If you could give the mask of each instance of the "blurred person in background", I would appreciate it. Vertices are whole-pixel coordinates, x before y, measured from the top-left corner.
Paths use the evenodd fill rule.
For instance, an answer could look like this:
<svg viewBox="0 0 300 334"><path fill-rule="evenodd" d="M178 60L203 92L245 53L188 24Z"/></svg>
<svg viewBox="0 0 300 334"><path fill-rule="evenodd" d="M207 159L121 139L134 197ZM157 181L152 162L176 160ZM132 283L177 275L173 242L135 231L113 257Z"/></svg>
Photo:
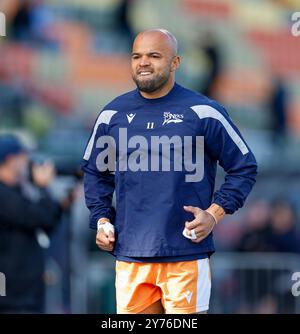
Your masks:
<svg viewBox="0 0 300 334"><path fill-rule="evenodd" d="M287 90L286 86L281 78L274 76L273 83L270 98L269 104L271 115L270 114L271 120L271 126L273 145L280 149L281 153L284 153L285 149L284 145L286 144L287 134L287 124L288 102L288 97Z"/></svg>
<svg viewBox="0 0 300 334"><path fill-rule="evenodd" d="M10 34L11 38L19 42L28 42L32 37L31 32L32 34L32 12L33 4L32 0L24 0L20 1L15 14L10 23Z"/></svg>
<svg viewBox="0 0 300 334"><path fill-rule="evenodd" d="M63 207L51 197L47 190L48 185L52 182L55 176L55 171L53 165L49 163L40 165L32 164L32 190L34 186L34 196L30 195L23 185L28 173L28 152L19 139L12 135L0 135L0 201L1 205L0 216L0 271L5 273L7 281L7 296L0 299L0 312L9 313L42 313L44 309L44 297L45 289L43 276L44 272L44 248L48 247L49 242L48 235L58 223Z"/></svg>
<svg viewBox="0 0 300 334"><path fill-rule="evenodd" d="M294 208L289 201L283 198L277 198L271 204L270 227L267 241L271 252L285 253L289 253L300 254L300 232L297 223L297 216ZM291 293L289 283L287 286L286 282L289 282L291 273L289 272L284 272L280 270L272 270L272 288L273 296L276 296L277 301L280 300L281 302L278 306L278 312L283 313L293 313L295 309L296 299Z"/></svg>
<svg viewBox="0 0 300 334"><path fill-rule="evenodd" d="M247 287L243 292L245 300L244 300L242 305L238 306L241 313L275 313L274 309L272 308L276 303L272 304L273 298L267 293L268 289L268 273L264 270L243 269L243 270L238 269L232 273L231 279L238 288L235 292L237 294L241 293L243 285ZM270 250L267 238L269 231L269 223L271 211L271 208L268 202L264 200L257 200L250 205L246 214L245 221L245 230L235 250L239 252L266 252ZM260 282L255 287L255 293L253 293L255 282ZM253 309L257 307L256 311Z"/></svg>
<svg viewBox="0 0 300 334"><path fill-rule="evenodd" d="M90 258L89 245L92 235L83 222L88 223L89 219L89 211L85 205L83 181L83 175L79 173L77 186L75 190L76 194L73 207L72 207L70 221L71 219L71 232L72 236L71 243L71 284L72 290L77 292L71 295L72 313L87 313L87 303L83 302L88 300L88 277L87 272ZM81 266L77 266L79 262Z"/></svg>
<svg viewBox="0 0 300 334"><path fill-rule="evenodd" d="M250 206L246 214L245 221L245 228L243 233L241 239L236 247L237 251L251 252L252 251L267 251L269 247L266 240L267 236L270 216L271 210L269 204L264 200L257 200Z"/></svg>
<svg viewBox="0 0 300 334"><path fill-rule="evenodd" d="M269 250L275 252L281 252L300 253L300 233L297 227L297 218L295 210L289 202L283 199L275 199L271 205L270 223L270 227L269 232L267 236L267 242L269 246Z"/></svg>
<svg viewBox="0 0 300 334"><path fill-rule="evenodd" d="M200 88L199 92L209 97L213 98L216 82L221 72L221 57L218 43L216 37L211 32L207 32L207 33L204 37L203 42L200 46L200 48L204 54L207 63L205 79L204 85Z"/></svg>
<svg viewBox="0 0 300 334"><path fill-rule="evenodd" d="M128 42L128 49L131 46L134 38L134 34L130 19L130 12L132 4L134 0L121 0L119 5L117 9L116 18L116 25L121 34L122 35L123 35Z"/></svg>
<svg viewBox="0 0 300 334"><path fill-rule="evenodd" d="M19 2L15 15L12 18L10 24L10 36L13 40L38 47L57 47L57 46L52 37L51 27L55 20L54 14L51 11L46 1L42 0L23 0Z"/></svg>
<svg viewBox="0 0 300 334"><path fill-rule="evenodd" d="M249 209L246 219L246 230L237 248L238 251L255 252L283 252L300 253L300 235L296 223L297 220L295 211L288 201L281 199L277 199L269 204L264 201L256 201Z"/></svg>
<svg viewBox="0 0 300 334"><path fill-rule="evenodd" d="M300 254L300 235L296 223L297 220L295 211L288 201L284 199L277 199L270 203L263 201L257 201L251 206L247 215L246 224L247 229L237 248L238 251L251 252L293 253ZM289 290L282 283L286 282L288 274L281 270L273 269L266 270L264 269L244 269L243 271L237 270L233 276L233 280L237 282L242 282L248 288L244 292L248 309L252 313L279 313L293 312L295 301Z"/></svg>

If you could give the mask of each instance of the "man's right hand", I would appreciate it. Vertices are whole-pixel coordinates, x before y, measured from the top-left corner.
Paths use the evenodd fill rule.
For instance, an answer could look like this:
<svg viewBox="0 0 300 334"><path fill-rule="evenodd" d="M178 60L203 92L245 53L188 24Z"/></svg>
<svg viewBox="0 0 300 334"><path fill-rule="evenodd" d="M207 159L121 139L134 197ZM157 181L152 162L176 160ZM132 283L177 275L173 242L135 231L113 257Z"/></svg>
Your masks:
<svg viewBox="0 0 300 334"><path fill-rule="evenodd" d="M104 251L112 251L114 247L115 241L115 237L113 232L109 231L109 234L105 233L103 227L102 229L100 224L100 228L98 230L96 237L96 243L99 248ZM106 221L102 221L100 220L101 223L105 223L107 220Z"/></svg>

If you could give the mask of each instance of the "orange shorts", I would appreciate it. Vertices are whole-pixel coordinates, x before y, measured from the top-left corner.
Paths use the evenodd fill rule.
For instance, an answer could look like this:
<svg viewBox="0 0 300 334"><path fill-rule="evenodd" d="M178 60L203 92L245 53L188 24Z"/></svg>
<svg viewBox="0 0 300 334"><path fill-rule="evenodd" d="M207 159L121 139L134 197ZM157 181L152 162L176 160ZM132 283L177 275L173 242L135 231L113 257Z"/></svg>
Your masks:
<svg viewBox="0 0 300 334"><path fill-rule="evenodd" d="M208 311L211 287L211 275L209 258L197 260L169 263L141 263L116 261L116 284L117 314L139 313L160 299L166 313L173 314L185 314Z"/></svg>

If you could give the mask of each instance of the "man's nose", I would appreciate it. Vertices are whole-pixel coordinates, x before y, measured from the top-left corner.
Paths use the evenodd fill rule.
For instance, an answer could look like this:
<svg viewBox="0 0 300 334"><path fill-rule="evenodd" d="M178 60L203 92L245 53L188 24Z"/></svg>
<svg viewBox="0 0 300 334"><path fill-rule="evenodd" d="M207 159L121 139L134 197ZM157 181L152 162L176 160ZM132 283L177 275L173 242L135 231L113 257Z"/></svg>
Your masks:
<svg viewBox="0 0 300 334"><path fill-rule="evenodd" d="M140 66L144 66L143 67L151 65L150 64L149 57L145 56L143 56L142 58L141 56L140 62Z"/></svg>

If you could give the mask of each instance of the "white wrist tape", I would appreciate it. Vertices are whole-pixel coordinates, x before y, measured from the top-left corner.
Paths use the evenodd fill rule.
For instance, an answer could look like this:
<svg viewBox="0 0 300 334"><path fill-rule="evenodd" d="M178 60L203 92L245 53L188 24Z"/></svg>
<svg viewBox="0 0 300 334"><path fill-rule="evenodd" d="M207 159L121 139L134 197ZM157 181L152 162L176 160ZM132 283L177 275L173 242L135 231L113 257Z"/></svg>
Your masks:
<svg viewBox="0 0 300 334"><path fill-rule="evenodd" d="M108 236L110 231L111 232L114 234L115 230L113 225L109 222L102 223L98 221L97 226L97 230L102 229L107 236Z"/></svg>

